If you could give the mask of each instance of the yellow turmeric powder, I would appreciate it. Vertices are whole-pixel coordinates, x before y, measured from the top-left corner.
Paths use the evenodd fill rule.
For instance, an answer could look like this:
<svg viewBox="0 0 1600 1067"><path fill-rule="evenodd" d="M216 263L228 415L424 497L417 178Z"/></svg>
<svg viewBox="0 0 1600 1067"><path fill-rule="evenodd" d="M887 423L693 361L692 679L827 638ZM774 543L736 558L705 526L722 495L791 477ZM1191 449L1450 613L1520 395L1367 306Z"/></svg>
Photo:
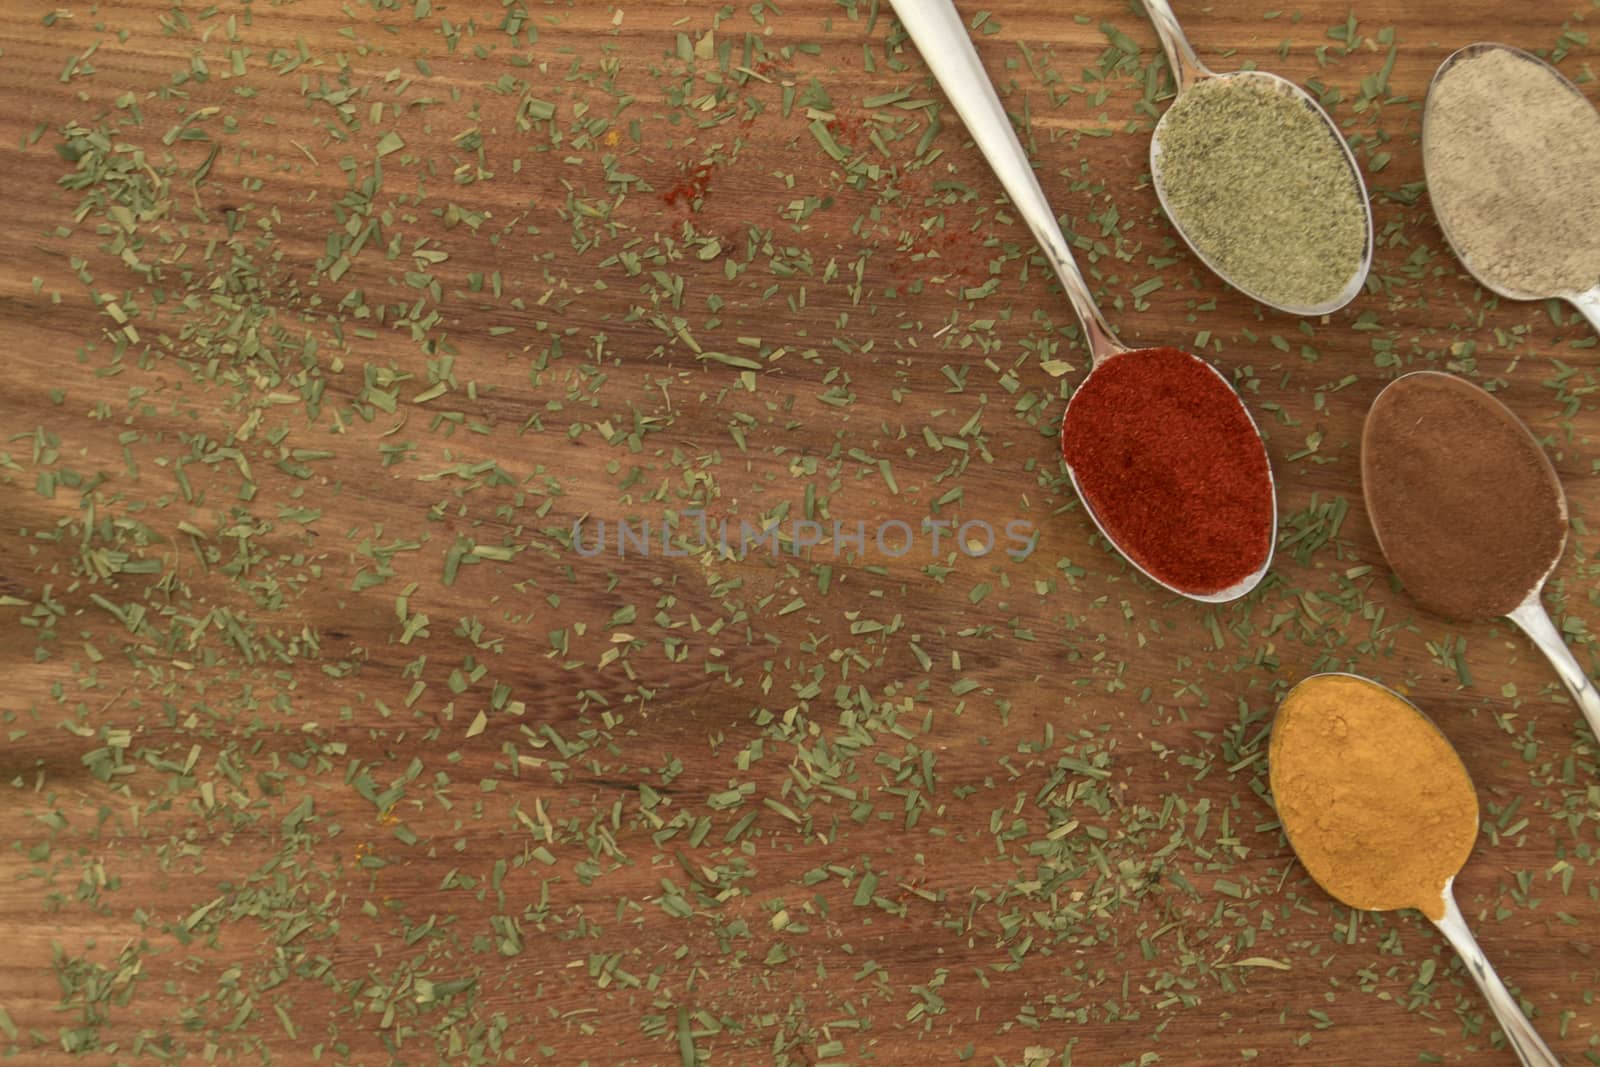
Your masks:
<svg viewBox="0 0 1600 1067"><path fill-rule="evenodd" d="M1444 916L1446 882L1460 870L1471 851L1478 831L1478 802L1469 775L1449 742L1429 719L1401 697L1374 682L1351 675L1325 674L1306 678L1287 695L1276 713L1269 750L1269 782L1282 826L1302 865L1325 890L1348 906L1371 911L1413 907L1436 921Z"/></svg>

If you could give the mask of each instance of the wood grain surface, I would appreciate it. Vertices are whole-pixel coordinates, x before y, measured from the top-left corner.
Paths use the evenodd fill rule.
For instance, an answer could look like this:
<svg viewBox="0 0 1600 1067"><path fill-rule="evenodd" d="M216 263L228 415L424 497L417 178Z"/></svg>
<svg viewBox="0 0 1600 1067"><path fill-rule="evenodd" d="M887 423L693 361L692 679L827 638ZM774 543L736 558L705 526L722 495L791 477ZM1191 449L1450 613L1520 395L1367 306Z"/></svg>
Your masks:
<svg viewBox="0 0 1600 1067"><path fill-rule="evenodd" d="M1314 87L1351 138L1373 193L1379 247L1369 292L1324 321L1260 310L1202 270L1160 216L1147 174L1148 134L1170 95L1154 37L1137 4L1008 0L961 5L1108 315L1129 342L1190 345L1234 378L1268 435L1283 527L1273 576L1245 601L1211 610L1160 593L1093 536L1058 459L1059 414L1087 366L1063 295L886 7L871 0L694 3L122 0L0 7L4 385L0 390L0 834L0 1057L19 1063L488 1063L1505 1064L1512 1061L1467 974L1420 916L1353 914L1329 900L1291 859L1267 796L1265 736L1285 687L1319 669L1355 670L1402 689L1438 718L1475 776L1484 832L1456 892L1481 941L1566 1063L1600 1063L1597 748L1545 662L1508 624L1452 625L1417 611L1389 578L1361 508L1357 441L1364 412L1383 383L1410 368L1451 369L1493 388L1544 440L1572 502L1573 534L1546 601L1592 672L1600 507L1596 336L1568 307L1499 302L1463 275L1431 218L1416 141L1427 78L1454 47L1488 37L1556 56L1572 78L1592 76L1589 9L1571 3L1182 4L1178 12L1208 63L1267 67ZM821 544L703 551L695 515L729 525L817 521ZM991 524L1001 541L987 556L920 526L926 518ZM617 522L676 526L679 540L617 554ZM892 520L914 528L904 555L874 543ZM1038 533L1026 559L1006 555L1009 522Z"/></svg>

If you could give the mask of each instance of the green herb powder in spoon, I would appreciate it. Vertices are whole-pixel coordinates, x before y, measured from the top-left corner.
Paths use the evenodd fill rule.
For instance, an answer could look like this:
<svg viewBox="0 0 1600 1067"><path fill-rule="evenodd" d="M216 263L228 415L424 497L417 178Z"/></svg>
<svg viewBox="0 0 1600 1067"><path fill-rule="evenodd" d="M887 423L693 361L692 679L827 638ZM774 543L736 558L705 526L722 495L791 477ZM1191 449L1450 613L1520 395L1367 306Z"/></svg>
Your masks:
<svg viewBox="0 0 1600 1067"><path fill-rule="evenodd" d="M1220 272L1240 286L1278 304L1305 308L1336 300L1364 262L1367 230L1360 189L1341 146L1320 116L1296 96L1275 87L1268 78L1245 75L1202 79L1178 97L1163 120L1159 136L1160 174L1167 210L1192 243Z"/></svg>

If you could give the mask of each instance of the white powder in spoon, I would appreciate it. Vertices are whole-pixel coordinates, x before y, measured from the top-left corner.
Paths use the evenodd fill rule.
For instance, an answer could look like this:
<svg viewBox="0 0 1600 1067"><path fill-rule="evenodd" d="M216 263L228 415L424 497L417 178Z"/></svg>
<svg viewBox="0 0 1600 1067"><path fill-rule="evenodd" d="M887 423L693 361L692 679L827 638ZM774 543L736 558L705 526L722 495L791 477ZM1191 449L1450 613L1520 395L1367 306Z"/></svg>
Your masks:
<svg viewBox="0 0 1600 1067"><path fill-rule="evenodd" d="M1430 90L1424 145L1426 179L1434 209L1455 248L1475 274L1490 284L1528 298L1584 291L1600 282L1600 115L1582 94L1541 63L1501 49L1491 49L1456 61Z"/></svg>

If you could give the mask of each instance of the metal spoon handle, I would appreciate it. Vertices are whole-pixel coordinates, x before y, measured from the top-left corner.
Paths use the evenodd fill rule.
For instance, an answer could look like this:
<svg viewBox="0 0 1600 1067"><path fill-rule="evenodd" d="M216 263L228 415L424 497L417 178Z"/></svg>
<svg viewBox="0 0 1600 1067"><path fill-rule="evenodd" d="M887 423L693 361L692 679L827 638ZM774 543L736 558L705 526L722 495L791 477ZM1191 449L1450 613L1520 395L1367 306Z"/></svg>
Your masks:
<svg viewBox="0 0 1600 1067"><path fill-rule="evenodd" d="M1570 301L1585 317L1595 330L1600 331L1600 284L1590 289L1571 297Z"/></svg>
<svg viewBox="0 0 1600 1067"><path fill-rule="evenodd" d="M1445 893L1446 913L1442 919L1434 920L1437 927L1458 953L1490 1006L1509 1044L1525 1067L1561 1067L1560 1062L1538 1034L1483 953L1447 887Z"/></svg>
<svg viewBox="0 0 1600 1067"><path fill-rule="evenodd" d="M1507 617L1521 628L1545 655L1580 708L1593 734L1600 740L1600 695L1582 667L1572 654L1544 608L1540 598L1540 593L1537 589Z"/></svg>
<svg viewBox="0 0 1600 1067"><path fill-rule="evenodd" d="M892 0L895 12L1051 264L1086 333L1094 363L1125 350L1099 312L1007 114L977 54L966 27L951 0Z"/></svg>
<svg viewBox="0 0 1600 1067"><path fill-rule="evenodd" d="M1184 34L1174 13L1166 0L1142 0L1159 39L1174 77L1176 92L1181 93L1194 82L1210 75L1209 69L1204 66Z"/></svg>

